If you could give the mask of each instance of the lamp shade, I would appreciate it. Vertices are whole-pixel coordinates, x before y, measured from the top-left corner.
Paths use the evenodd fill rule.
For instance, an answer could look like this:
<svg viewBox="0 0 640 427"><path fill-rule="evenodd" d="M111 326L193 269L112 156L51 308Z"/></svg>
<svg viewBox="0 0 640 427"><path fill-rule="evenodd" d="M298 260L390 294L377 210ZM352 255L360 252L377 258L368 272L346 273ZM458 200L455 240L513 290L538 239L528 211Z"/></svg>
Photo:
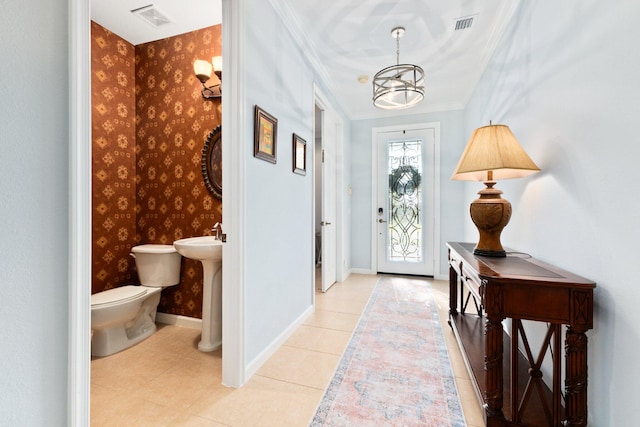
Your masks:
<svg viewBox="0 0 640 427"><path fill-rule="evenodd" d="M211 77L212 73L212 64L206 61L202 60L195 60L194 63L194 71L198 79L203 83L207 81Z"/></svg>
<svg viewBox="0 0 640 427"><path fill-rule="evenodd" d="M222 72L223 68L222 56L214 56L212 59L212 61L213 69L217 72Z"/></svg>
<svg viewBox="0 0 640 427"><path fill-rule="evenodd" d="M508 126L491 124L475 130L471 136L454 172L451 179L456 180L486 181L519 178L541 171L539 167L535 164L520 145ZM492 171L492 178L488 178L488 171Z"/></svg>

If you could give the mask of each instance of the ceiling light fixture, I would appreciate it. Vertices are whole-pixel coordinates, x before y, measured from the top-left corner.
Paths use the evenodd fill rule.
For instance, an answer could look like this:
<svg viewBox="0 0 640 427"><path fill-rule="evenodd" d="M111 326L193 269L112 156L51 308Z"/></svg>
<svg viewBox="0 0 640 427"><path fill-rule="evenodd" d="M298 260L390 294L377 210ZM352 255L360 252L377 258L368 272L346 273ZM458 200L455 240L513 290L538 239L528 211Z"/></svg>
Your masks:
<svg viewBox="0 0 640 427"><path fill-rule="evenodd" d="M416 105L422 101L424 97L424 72L422 68L416 65L408 64L400 64L399 57L399 39L405 34L405 27L396 27L392 29L391 34L396 40L396 56L397 64L383 69L374 76L373 85L373 100L374 106L383 109L402 109L411 107Z"/></svg>
<svg viewBox="0 0 640 427"><path fill-rule="evenodd" d="M202 95L205 100L208 100L221 97L222 95L221 91L222 79L222 56L214 56L211 63L204 60L198 60L194 61L194 71L197 78L202 84ZM210 86L206 86L206 82L211 79L212 73L215 73L219 81L218 83Z"/></svg>

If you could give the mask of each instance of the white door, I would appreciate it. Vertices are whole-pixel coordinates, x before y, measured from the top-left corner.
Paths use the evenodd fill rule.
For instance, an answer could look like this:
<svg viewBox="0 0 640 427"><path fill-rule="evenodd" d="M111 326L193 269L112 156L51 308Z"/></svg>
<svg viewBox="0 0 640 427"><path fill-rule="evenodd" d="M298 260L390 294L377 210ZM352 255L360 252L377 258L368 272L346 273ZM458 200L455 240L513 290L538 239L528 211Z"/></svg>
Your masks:
<svg viewBox="0 0 640 427"><path fill-rule="evenodd" d="M336 221L337 217L336 198L336 146L337 134L336 130L337 124L336 120L325 110L322 114L322 197L321 242L321 258L322 292L326 292L337 280L336 263L337 246L336 237Z"/></svg>
<svg viewBox="0 0 640 427"><path fill-rule="evenodd" d="M403 131L379 132L377 139L377 202L375 208L377 239L377 272L432 276L434 272L434 250L435 158L435 130L427 128Z"/></svg>

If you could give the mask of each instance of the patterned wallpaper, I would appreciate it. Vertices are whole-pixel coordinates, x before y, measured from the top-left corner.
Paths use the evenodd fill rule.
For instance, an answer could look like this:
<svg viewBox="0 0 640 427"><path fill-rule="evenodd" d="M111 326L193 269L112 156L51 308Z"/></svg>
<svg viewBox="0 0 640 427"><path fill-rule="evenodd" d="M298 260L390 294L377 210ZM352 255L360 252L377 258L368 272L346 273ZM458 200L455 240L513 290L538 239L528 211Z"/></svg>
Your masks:
<svg viewBox="0 0 640 427"><path fill-rule="evenodd" d="M206 101L201 98L201 83L194 77L192 64L195 59L208 59L221 53L221 29L219 25L134 47L96 23L92 23L93 93L93 247L93 292L138 281L133 260L129 255L130 246L143 243L170 244L179 238L207 234L215 222L222 220L222 203L211 196L205 188L200 168L202 147L210 131L221 123L221 100ZM158 311L200 318L202 313L202 268L198 260L183 259L180 285L164 289Z"/></svg>
<svg viewBox="0 0 640 427"><path fill-rule="evenodd" d="M131 246L137 243L136 220L136 177L135 98L135 54L133 45L92 22L92 210L92 259L92 293L137 281L133 260L129 255Z"/></svg>

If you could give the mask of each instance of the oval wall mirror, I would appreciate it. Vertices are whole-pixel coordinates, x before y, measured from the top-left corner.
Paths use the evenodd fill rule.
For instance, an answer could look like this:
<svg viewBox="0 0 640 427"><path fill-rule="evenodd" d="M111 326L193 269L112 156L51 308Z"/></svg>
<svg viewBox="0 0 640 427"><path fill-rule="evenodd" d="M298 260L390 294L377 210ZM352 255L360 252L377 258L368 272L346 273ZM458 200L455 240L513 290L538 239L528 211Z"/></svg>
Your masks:
<svg viewBox="0 0 640 427"><path fill-rule="evenodd" d="M221 163L222 159L221 146L221 126L217 126L210 133L205 143L202 153L202 172L205 185L212 196L220 200L222 199L222 167Z"/></svg>

